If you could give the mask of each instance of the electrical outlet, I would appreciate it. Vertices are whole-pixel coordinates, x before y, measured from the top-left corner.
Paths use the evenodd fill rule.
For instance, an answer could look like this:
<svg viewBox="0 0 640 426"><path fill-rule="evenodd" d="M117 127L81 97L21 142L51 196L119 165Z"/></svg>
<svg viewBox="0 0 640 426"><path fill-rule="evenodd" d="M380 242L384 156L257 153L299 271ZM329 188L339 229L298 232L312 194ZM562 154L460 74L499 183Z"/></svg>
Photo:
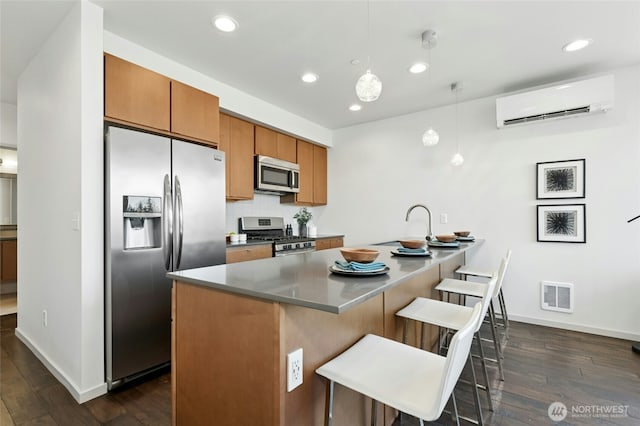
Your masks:
<svg viewBox="0 0 640 426"><path fill-rule="evenodd" d="M440 223L443 224L447 224L448 222L448 215L445 213L441 213L440 216Z"/></svg>
<svg viewBox="0 0 640 426"><path fill-rule="evenodd" d="M48 325L48 317L47 310L43 310L42 313L42 323L43 327L47 327Z"/></svg>
<svg viewBox="0 0 640 426"><path fill-rule="evenodd" d="M297 387L303 383L303 350L304 349L300 348L292 352L287 355L287 392L290 392Z"/></svg>

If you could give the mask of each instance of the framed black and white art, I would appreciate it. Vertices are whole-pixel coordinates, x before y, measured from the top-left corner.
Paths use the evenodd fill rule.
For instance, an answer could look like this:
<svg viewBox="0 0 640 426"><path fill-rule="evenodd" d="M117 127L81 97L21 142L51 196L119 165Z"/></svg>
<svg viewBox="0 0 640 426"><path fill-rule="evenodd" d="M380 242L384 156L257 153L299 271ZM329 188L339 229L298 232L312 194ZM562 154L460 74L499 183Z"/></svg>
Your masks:
<svg viewBox="0 0 640 426"><path fill-rule="evenodd" d="M586 243L586 222L585 215L586 213L585 204L572 204L568 205L537 205L537 241L542 242L557 242L580 243Z"/></svg>
<svg viewBox="0 0 640 426"><path fill-rule="evenodd" d="M572 160L537 163L537 199L554 199L585 198L585 159Z"/></svg>

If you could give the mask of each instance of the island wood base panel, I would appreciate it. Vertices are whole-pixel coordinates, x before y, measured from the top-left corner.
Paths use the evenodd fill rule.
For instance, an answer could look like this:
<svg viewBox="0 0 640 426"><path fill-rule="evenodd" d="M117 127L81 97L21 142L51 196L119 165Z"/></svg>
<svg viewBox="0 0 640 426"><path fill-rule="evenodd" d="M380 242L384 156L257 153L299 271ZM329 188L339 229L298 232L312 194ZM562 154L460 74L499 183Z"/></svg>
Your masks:
<svg viewBox="0 0 640 426"><path fill-rule="evenodd" d="M366 334L371 333L401 340L403 321L396 319L395 312L409 303L416 297L437 297L432 288L465 260L462 254L448 262L411 277L400 284L340 314L335 314L309 308L259 299L178 281L174 282L173 330L172 405L174 425L204 425L235 426L241 424L284 426L305 425L324 426L326 386L324 379L315 374L315 369L348 348ZM335 386L334 426L370 425L371 400L341 386ZM286 392L286 355L297 348L303 348L303 384L291 392ZM388 407L378 406L379 424L391 425L397 413ZM410 323L407 343L415 345L419 337L419 328ZM427 342L432 343L437 339L437 329L427 328Z"/></svg>

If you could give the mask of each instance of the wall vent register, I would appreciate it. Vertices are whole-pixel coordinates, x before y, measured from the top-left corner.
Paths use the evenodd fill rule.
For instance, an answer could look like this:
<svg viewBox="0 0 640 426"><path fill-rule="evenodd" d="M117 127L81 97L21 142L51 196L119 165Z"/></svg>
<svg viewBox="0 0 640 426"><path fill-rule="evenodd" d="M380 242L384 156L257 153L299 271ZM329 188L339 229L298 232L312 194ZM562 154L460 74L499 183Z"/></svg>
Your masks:
<svg viewBox="0 0 640 426"><path fill-rule="evenodd" d="M541 309L569 313L573 313L573 284L557 282L543 281L541 284Z"/></svg>

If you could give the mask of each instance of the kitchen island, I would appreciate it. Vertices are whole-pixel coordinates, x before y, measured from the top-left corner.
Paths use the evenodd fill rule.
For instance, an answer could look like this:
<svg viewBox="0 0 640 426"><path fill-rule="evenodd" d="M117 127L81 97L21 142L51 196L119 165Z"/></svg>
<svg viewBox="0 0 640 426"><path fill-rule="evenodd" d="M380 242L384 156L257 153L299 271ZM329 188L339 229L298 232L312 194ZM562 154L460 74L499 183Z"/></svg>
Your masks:
<svg viewBox="0 0 640 426"><path fill-rule="evenodd" d="M389 266L388 274L367 277L355 277L332 274L328 268L342 256L338 249L174 272L167 275L174 280L173 297L172 388L173 424L259 425L324 425L325 382L313 372L316 368L346 349L369 332L398 340L402 338L402 321L396 320L394 313L417 297L439 297L432 289L443 277L451 277L456 268L463 264L467 251L481 245L482 240L472 243L462 243L458 249L432 249L432 257L400 257L392 255L393 246L368 246L381 251L377 260ZM334 421L335 426L368 424L370 402L360 395L339 386L336 390ZM303 349L303 384L287 393L286 355L299 348ZM383 424L390 424L396 412L386 407L378 412ZM416 344L420 329L412 326L409 330L409 343ZM435 330L428 330L427 337L431 343L436 339Z"/></svg>

